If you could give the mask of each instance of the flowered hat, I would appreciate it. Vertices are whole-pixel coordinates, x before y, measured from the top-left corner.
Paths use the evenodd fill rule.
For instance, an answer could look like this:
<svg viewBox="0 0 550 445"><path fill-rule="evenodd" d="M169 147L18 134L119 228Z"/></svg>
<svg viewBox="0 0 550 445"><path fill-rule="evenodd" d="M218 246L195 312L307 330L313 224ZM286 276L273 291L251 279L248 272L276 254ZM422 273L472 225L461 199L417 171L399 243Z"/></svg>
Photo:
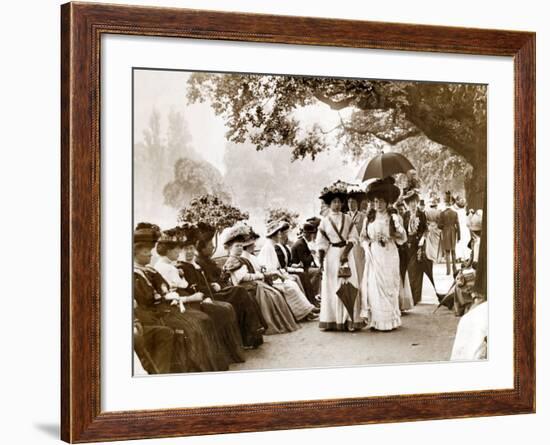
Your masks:
<svg viewBox="0 0 550 445"><path fill-rule="evenodd" d="M363 186L355 184L348 184L347 191L347 199L351 198L355 199L359 202L358 203L366 199L366 192Z"/></svg>
<svg viewBox="0 0 550 445"><path fill-rule="evenodd" d="M367 199L371 201L376 198L383 199L388 203L394 203L398 199L400 194L400 190L395 184L395 179L391 176L386 178L377 180L368 186L367 193Z"/></svg>
<svg viewBox="0 0 550 445"><path fill-rule="evenodd" d="M338 179L337 181L323 189L319 197L322 200L328 205L330 205L331 201L336 198L340 198L340 200L344 203L347 197L348 184Z"/></svg>
<svg viewBox="0 0 550 445"><path fill-rule="evenodd" d="M212 225L201 221L196 224L196 231L195 235L197 239L197 240L201 240L207 242L211 240L215 236L216 230Z"/></svg>
<svg viewBox="0 0 550 445"><path fill-rule="evenodd" d="M249 234L249 226L242 224L237 224L233 226L225 229L224 229L220 236L220 240L224 247L229 248L233 243L238 242L244 242Z"/></svg>
<svg viewBox="0 0 550 445"><path fill-rule="evenodd" d="M157 244L161 244L173 246L178 246L183 247L191 245L194 245L196 241L197 229L193 224L187 223L183 223L182 225L166 230L162 232Z"/></svg>

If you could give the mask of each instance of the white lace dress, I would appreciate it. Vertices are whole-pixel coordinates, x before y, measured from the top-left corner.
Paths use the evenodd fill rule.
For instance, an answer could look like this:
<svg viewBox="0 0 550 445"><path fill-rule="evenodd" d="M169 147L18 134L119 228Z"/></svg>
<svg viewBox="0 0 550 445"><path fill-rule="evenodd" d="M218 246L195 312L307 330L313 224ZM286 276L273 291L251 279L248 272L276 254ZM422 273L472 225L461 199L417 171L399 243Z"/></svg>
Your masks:
<svg viewBox="0 0 550 445"><path fill-rule="evenodd" d="M362 307L361 316L367 320L369 327L379 330L391 330L401 326L401 313L399 307L399 300L401 283L399 265L399 257L397 244L403 244L407 239L405 230L397 217L396 232L395 236L390 236L389 229L390 216L387 212L382 214L377 213L375 219L370 224L366 220L362 232L363 246L365 250L365 266L362 284Z"/></svg>

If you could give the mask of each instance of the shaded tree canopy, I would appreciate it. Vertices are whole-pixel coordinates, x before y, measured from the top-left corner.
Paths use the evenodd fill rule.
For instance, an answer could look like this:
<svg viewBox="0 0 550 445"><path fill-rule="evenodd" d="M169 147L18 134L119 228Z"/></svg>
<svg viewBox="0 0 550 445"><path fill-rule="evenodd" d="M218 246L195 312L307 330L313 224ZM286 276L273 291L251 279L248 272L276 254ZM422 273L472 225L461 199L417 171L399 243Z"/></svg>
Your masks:
<svg viewBox="0 0 550 445"><path fill-rule="evenodd" d="M483 174L472 177L477 184L470 184L473 191L483 191L486 165L486 86L469 84L351 79L264 75L193 73L188 82L188 101L192 103L209 101L215 113L223 117L228 128L227 139L235 143L252 142L258 151L274 146L290 146L294 159L314 158L331 147L329 133L335 135L345 150L355 158L366 158L368 148L376 147L380 140L393 145L423 133L431 140L460 155ZM340 122L336 127L327 129L317 124L304 129L294 113L299 108L321 103L340 114Z"/></svg>

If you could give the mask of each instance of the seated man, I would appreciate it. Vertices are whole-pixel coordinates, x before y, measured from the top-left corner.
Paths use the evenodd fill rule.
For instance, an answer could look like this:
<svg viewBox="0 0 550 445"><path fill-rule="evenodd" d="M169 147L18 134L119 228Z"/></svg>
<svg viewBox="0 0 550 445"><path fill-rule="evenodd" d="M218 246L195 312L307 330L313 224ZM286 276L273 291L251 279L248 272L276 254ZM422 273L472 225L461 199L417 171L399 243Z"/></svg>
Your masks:
<svg viewBox="0 0 550 445"><path fill-rule="evenodd" d="M300 265L303 267L305 276L307 281L305 287L310 289L308 290L315 295L315 303L313 304L320 305L317 298L320 293L321 274L320 269L317 265L309 244L314 241L317 233L317 227L310 223L304 223L302 230L302 234L293 245L291 249L291 263Z"/></svg>

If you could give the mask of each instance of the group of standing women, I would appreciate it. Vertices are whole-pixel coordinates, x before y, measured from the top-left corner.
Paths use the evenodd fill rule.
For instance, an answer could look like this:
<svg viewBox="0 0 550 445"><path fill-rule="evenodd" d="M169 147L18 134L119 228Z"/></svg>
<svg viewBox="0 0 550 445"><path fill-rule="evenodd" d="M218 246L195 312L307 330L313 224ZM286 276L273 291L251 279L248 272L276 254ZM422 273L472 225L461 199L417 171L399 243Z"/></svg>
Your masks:
<svg viewBox="0 0 550 445"><path fill-rule="evenodd" d="M419 256L420 243L427 228L425 214L416 209L419 194L414 190L408 190L402 197L410 208L401 217L393 205L402 194L392 177L373 182L362 197L368 204L364 211L360 210L359 193L348 191L345 183L338 182L324 189L320 197L327 207L320 224L316 239L316 243L322 268L320 328L326 330L346 330L353 331L367 326L374 330L388 331L401 326L401 313L414 307L421 299L423 274L427 273L432 282L431 264ZM353 306L343 298L342 294L355 295ZM347 213L342 212L343 205L349 206Z"/></svg>

